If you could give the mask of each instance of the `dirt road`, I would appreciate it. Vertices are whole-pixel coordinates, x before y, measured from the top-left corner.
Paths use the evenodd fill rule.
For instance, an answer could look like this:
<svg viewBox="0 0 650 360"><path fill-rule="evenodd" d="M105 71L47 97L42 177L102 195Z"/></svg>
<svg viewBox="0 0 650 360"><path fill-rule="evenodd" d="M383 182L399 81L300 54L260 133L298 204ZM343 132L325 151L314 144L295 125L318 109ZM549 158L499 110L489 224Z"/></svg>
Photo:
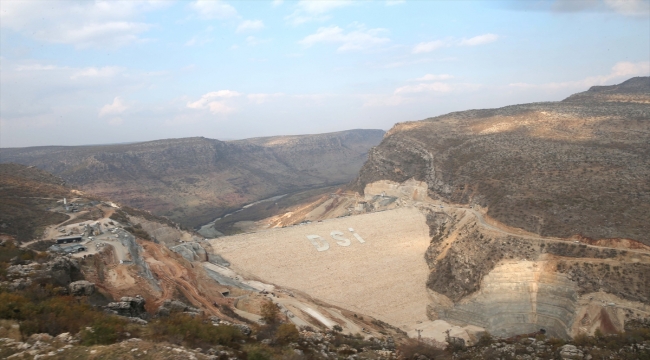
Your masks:
<svg viewBox="0 0 650 360"><path fill-rule="evenodd" d="M442 210L449 209L461 210L472 215L477 219L477 223L481 226L488 229L505 235L514 236L525 239L538 240L549 242L564 243L570 243L571 240L553 237L545 237L528 233L522 230L517 232L508 230L505 226L496 226L491 224L486 221L484 216L478 211L472 208L448 205L443 205ZM646 255L650 255L650 247L640 244L637 247L647 248L643 250L637 249L631 249L628 247L617 247L593 245L584 243L577 240L572 240L580 242L580 244L591 248L600 249L604 249L623 250ZM436 205L428 204L437 211L441 210L436 202Z"/></svg>

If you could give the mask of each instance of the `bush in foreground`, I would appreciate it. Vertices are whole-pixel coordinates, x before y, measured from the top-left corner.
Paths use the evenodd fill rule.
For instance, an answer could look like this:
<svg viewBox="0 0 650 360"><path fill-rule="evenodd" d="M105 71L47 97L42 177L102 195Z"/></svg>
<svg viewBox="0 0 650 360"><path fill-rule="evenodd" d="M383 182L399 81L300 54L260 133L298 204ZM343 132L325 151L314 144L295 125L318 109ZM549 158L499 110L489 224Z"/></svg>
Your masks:
<svg viewBox="0 0 650 360"><path fill-rule="evenodd" d="M211 322L201 318L178 313L165 318L158 319L150 323L151 337L156 341L165 341L194 348L199 347L204 348L208 348L214 345L224 345L236 348L239 346L238 341L244 339L243 335L237 327L223 325L219 326L214 326Z"/></svg>

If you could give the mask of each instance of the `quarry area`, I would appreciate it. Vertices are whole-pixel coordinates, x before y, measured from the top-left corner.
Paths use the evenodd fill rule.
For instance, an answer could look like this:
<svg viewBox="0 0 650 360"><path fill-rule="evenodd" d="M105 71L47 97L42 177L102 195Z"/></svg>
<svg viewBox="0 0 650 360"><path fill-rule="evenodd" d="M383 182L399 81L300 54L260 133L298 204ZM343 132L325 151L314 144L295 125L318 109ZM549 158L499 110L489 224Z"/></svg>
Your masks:
<svg viewBox="0 0 650 360"><path fill-rule="evenodd" d="M100 358L116 353L125 358L202 359L256 358L256 351L274 351L274 357L346 359L642 359L650 350L650 246L647 235L647 168L643 157L632 154L647 145L640 119L627 128L615 111L644 114L647 95L635 95L610 107L592 106L590 102L609 98L610 86L556 103L533 104L452 114L422 122L399 124L372 150L356 181L342 187L338 181L316 181L314 186L268 189L211 210L206 207L190 228L159 216L67 187L62 180L33 167L0 163L0 314L0 358ZM105 346L90 340L104 331L82 315L70 316L69 331L33 306L36 300L97 317L122 327ZM311 150L314 138L255 138L232 146L275 148L296 141ZM592 154L583 151L590 141L604 141L615 129L621 129L619 143L600 144ZM614 171L602 180L605 165L620 164L633 170L625 174ZM335 153L348 151L334 140L341 134L317 140L334 143ZM205 334L210 342L188 342L189 334ZM582 164L577 177L570 174L575 163ZM363 149L348 154L355 164ZM291 332L282 341L280 327ZM215 143L200 138L187 143ZM155 152L170 144L155 143ZM31 317L42 319L40 329ZM521 152L528 144L536 151ZM286 157L300 153L287 150ZM518 156L533 156L526 162Z"/></svg>
<svg viewBox="0 0 650 360"><path fill-rule="evenodd" d="M475 342L484 330L501 337L540 332L564 339L596 332L612 333L624 330L625 322L650 316L646 275L650 274L650 247L632 240L544 237L504 225L486 215L486 209L447 203L429 198L426 183L410 180L403 183L380 181L366 185L363 197L356 194L329 195L312 204L291 225L210 240L213 251L221 255L237 273L353 311L365 314L397 327L412 337L443 341L447 330L469 343ZM267 219L267 225L283 216Z"/></svg>
<svg viewBox="0 0 650 360"><path fill-rule="evenodd" d="M554 337L567 339L585 334L622 332L627 321L649 317L646 275L650 273L650 247L632 240L544 237L507 226L489 217L481 206L463 206L429 198L426 183L413 180L400 183L383 180L367 185L363 195L342 191L324 194L311 203L302 204L298 210L254 222L245 233L208 239L157 220L110 203L96 203L72 198L82 208L71 219L45 229L45 237L82 237L80 243L51 245L50 250L65 253L66 248L83 247L65 256L80 260L87 280L116 299L141 296L148 311L154 311L167 300L183 298L189 306L220 318L261 323L260 307L267 299L276 304L289 321L298 326L327 330L339 325L344 333L371 336L400 335L441 344L450 336L474 345L484 332L501 337L542 332ZM85 221L92 213L101 216Z"/></svg>

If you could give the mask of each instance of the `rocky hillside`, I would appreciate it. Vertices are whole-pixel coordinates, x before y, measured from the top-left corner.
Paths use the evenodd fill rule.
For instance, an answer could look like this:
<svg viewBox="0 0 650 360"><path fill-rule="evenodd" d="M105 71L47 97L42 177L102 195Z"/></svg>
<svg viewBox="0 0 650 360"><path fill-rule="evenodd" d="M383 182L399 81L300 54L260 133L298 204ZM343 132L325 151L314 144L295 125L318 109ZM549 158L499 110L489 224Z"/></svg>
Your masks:
<svg viewBox="0 0 650 360"><path fill-rule="evenodd" d="M0 149L0 162L11 162L36 166L61 177L70 183L86 191L132 206L148 210L158 215L164 215L189 226L195 226L209 222L230 209L268 197L304 189L344 183L353 180L367 157L368 150L379 143L384 134L382 130L352 130L335 133L297 136L283 136L224 142L205 138L188 138L163 140L132 144L63 147L59 146Z"/></svg>
<svg viewBox="0 0 650 360"><path fill-rule="evenodd" d="M615 238L634 239L650 245L650 116L650 77L638 77L613 86L592 87L589 91L574 95L561 102L534 103L491 109L457 112L421 121L400 123L389 131L379 146L373 149L356 182L356 189L362 192L366 185L379 180L402 182L411 178L426 182L430 197L451 203L477 205L487 208L487 216L507 225L540 235L566 238L575 235L594 239Z"/></svg>
<svg viewBox="0 0 650 360"><path fill-rule="evenodd" d="M62 179L39 169L16 164L0 164L0 234L10 235L21 241L30 240L41 235L44 229L48 225L59 223L64 221L69 217L63 214L46 211L51 207L56 206L56 201L66 197L70 198L74 195L69 188L65 187Z"/></svg>

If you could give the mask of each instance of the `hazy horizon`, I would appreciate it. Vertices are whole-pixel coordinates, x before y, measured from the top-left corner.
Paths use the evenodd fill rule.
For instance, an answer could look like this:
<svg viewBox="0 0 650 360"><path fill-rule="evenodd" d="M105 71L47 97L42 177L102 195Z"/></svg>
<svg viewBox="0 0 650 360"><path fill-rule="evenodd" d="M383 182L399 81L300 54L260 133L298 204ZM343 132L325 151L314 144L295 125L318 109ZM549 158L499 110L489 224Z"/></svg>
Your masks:
<svg viewBox="0 0 650 360"><path fill-rule="evenodd" d="M425 2L395 1L271 1L267 2L203 1L184 2L164 1L128 2L108 1L3 1L0 5L0 147L131 143L161 139L198 136L231 140L266 136L308 134L358 129L389 129L397 122L422 119L455 111L562 99L592 86L616 84L635 76L650 76L650 0L557 1Z"/></svg>

